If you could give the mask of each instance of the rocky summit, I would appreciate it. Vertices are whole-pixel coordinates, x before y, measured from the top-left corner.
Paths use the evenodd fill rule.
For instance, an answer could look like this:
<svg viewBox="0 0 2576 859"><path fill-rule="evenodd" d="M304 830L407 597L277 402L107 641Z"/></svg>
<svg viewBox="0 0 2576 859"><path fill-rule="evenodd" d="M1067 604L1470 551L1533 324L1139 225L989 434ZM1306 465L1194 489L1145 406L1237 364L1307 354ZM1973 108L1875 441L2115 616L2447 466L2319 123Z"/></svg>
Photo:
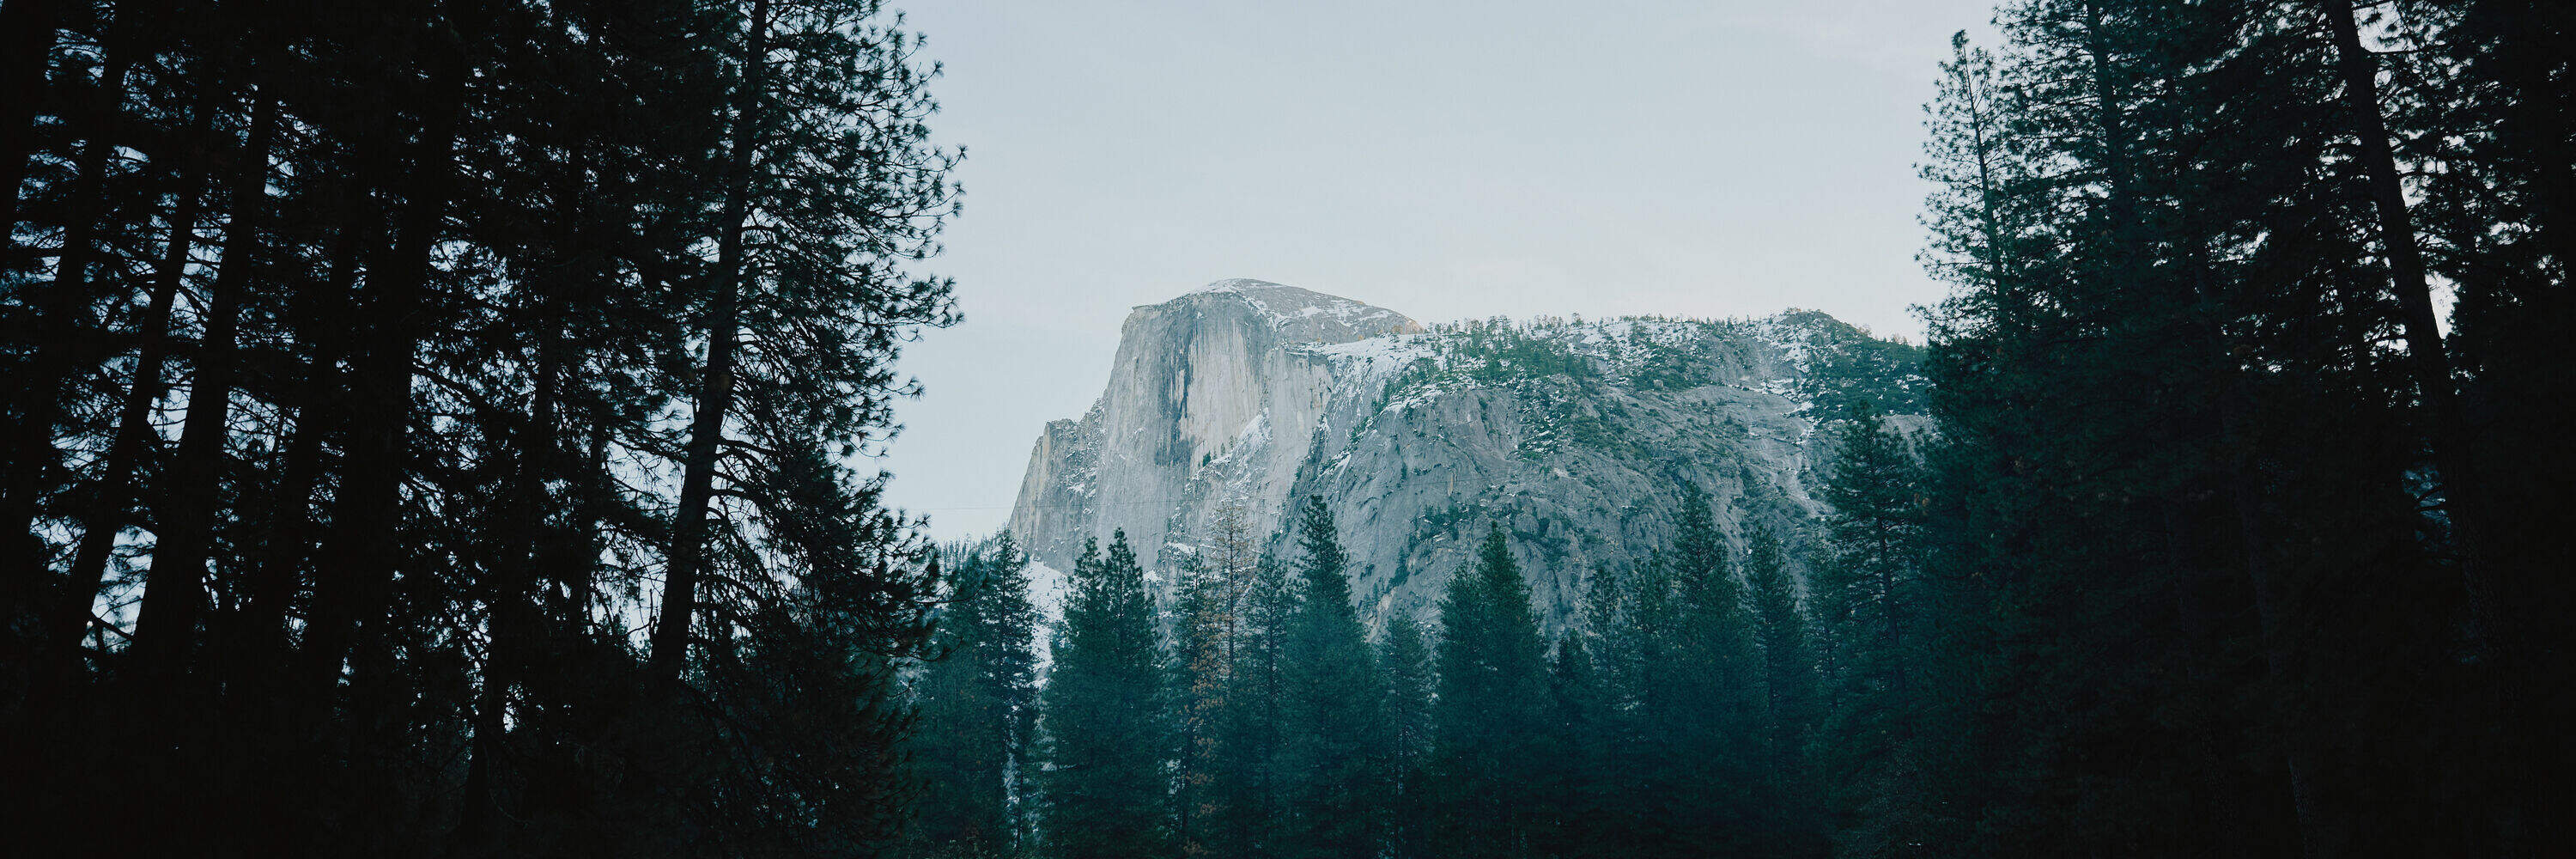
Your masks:
<svg viewBox="0 0 2576 859"><path fill-rule="evenodd" d="M1425 326L1398 312L1276 283L1235 278L1129 313L1107 389L1086 415L1049 423L1036 441L1009 525L1051 570L1069 570L1084 540L1124 530L1141 555L1168 559L1194 550L1219 512L1230 507L1259 534L1279 534L1295 500L1321 495L1353 557L1353 592L1368 619L1406 610L1431 619L1441 591L1490 522L1501 524L1527 568L1543 623L1561 629L1577 616L1587 577L1637 562L1673 538L1686 483L1702 488L1734 549L1756 528L1772 528L1794 544L1823 509L1816 492L1826 475L1831 423L1853 400L1870 399L1911 427L1920 401L1919 351L1808 310L1743 321L1663 318L1480 320Z"/></svg>

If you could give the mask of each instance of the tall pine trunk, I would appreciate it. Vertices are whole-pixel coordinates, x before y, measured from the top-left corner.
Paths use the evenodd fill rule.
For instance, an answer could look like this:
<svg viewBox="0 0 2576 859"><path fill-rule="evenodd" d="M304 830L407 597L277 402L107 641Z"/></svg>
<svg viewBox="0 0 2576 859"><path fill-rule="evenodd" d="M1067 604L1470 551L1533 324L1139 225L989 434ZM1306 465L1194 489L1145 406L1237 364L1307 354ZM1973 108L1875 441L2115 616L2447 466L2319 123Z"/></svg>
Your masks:
<svg viewBox="0 0 2576 859"><path fill-rule="evenodd" d="M2399 321L2420 394L2434 421L2433 451L2440 471L2446 510L2457 549L2470 616L2468 633L2474 657L2511 656L2513 631L2507 628L2491 566L2482 559L2482 498L2474 469L2470 431L2458 397L2451 363L2432 301L2424 257L2412 223L2388 131L2379 103L2377 58L2361 43L2354 10L2347 0L2330 0L2322 5L2334 38L2347 107L2377 217L2377 231L2400 312Z"/></svg>
<svg viewBox="0 0 2576 859"><path fill-rule="evenodd" d="M170 318L193 255L195 230L204 213L201 165L190 158L174 175L175 200L161 261L155 272L149 306L137 323L138 353L126 394L119 406L117 428L93 492L56 613L52 640L70 649L90 627L98 587L134 499L135 471L144 448L158 443L150 406L164 393L163 367L167 361ZM203 137L213 110L202 110L192 136Z"/></svg>
<svg viewBox="0 0 2576 859"><path fill-rule="evenodd" d="M431 252L440 233L454 188L454 152L468 76L463 44L452 28L475 17L471 9L449 6L451 14L435 24L445 44L432 48L430 84L424 100L425 114L412 165L397 190L402 203L392 244L368 270L374 298L366 307L372 342L356 356L347 384L348 432L343 471L334 502L332 527L315 585L314 608L305 632L302 674L307 706L325 706L346 662L374 650L382 637L392 578L403 557L396 539L403 476L408 469L408 438L413 412L413 360L420 341Z"/></svg>
<svg viewBox="0 0 2576 859"><path fill-rule="evenodd" d="M601 534L613 490L607 462L608 429L594 424L586 431L586 446L581 463L581 477L573 485L577 494L571 523L560 533L566 551L572 554L549 566L555 573L562 601L559 613L567 635L586 635L595 583L594 579L603 545Z"/></svg>
<svg viewBox="0 0 2576 859"><path fill-rule="evenodd" d="M333 409L321 400L321 393L332 389L338 348L323 327L345 316L345 296L356 281L366 218L374 215L352 206L342 214L350 220L333 234L329 272L321 285L308 284L293 297L290 311L303 354L280 385L279 407L292 417L291 437L285 442L281 478L271 497L270 525L266 543L242 596L236 639L242 643L242 673L273 673L289 653L283 624L299 571L308 560L313 534L313 499L325 468L323 444L340 424Z"/></svg>
<svg viewBox="0 0 2576 859"><path fill-rule="evenodd" d="M713 292L706 318L707 362L685 451L683 480L675 514L661 611L651 641L650 676L666 679L679 678L685 660L699 584L706 562L707 518L711 504L715 463L733 397L740 294L743 288L743 235L753 188L753 150L759 139L759 112L766 75L769 17L769 0L755 0L745 40L743 77L736 98L735 129L727 156L727 193L716 267L707 275Z"/></svg>
<svg viewBox="0 0 2576 859"><path fill-rule="evenodd" d="M558 217L552 241L553 268L562 275L535 282L533 394L529 417L513 434L511 443L516 461L507 494L507 511L491 561L486 645L474 714L473 739L463 809L453 842L468 852L490 851L502 844L499 823L512 815L501 805L496 772L508 730L509 692L531 665L541 622L530 594L557 541L546 518L556 508L548 488L559 470L561 393L571 345L566 330L565 281L575 277L573 260L582 253L579 223L585 212L578 180L579 162L567 155L553 192Z"/></svg>
<svg viewBox="0 0 2576 859"><path fill-rule="evenodd" d="M99 239L104 210L106 172L116 147L126 78L137 50L119 38L131 28L119 25L108 34L104 72L93 93L81 102L86 109L82 122L85 139L76 160L64 237L52 278L35 301L38 329L48 332L38 342L22 375L9 386L15 420L0 445L0 542L0 564L18 569L0 568L0 594L39 581L45 568L43 545L32 533L46 476L59 465L52 434L61 417L60 398L72 362L69 353L85 320L81 318L90 293L89 271L103 251ZM21 5L47 5L41 0L14 0L9 11L14 14ZM4 100L13 105L32 105L33 97L12 97ZM16 171L23 171L24 152L12 157ZM53 36L49 23L41 35L49 47ZM14 204L18 182L13 180L7 192ZM214 108L205 104L198 108L200 115Z"/></svg>
<svg viewBox="0 0 2576 859"><path fill-rule="evenodd" d="M2238 553L2253 594L2259 644L2270 689L2270 709L2279 731L2302 855L2309 857L2340 855L2338 829L2327 828L2317 739L2303 701L2299 645L2291 636L2290 602L2278 571L2268 555L2271 545L2263 515L2262 476L2251 455L2256 443L2249 430L2255 403L2242 371L2231 367L2222 370L2230 376L2219 396L2220 429L2228 455L2228 500L2234 516ZM2222 331L2216 319L2202 319L2211 355L2227 355Z"/></svg>
<svg viewBox="0 0 2576 859"><path fill-rule="evenodd" d="M2121 109L2121 91L2112 75L2101 3L2086 3L2085 18L2096 114L2110 192L2114 249L2108 273L2124 279L2146 270L2140 262L2153 256L2146 237L2139 235L2141 213L2136 198L2139 177L2129 159L2129 133ZM2284 626L2280 582L2266 558L2259 496L2247 463L2239 462L2229 496L2236 518L2242 564L2256 597L2260 641L2268 680L2276 695L2287 695L2294 687L2295 645ZM2318 856L2323 799L2317 783L2318 767L2306 738L2299 737L2290 706L2281 702L2274 711L2291 723L2281 751L2290 782L2296 829L2304 855ZM2222 430L2232 439L2242 437L2245 407L2240 389L2232 387L2219 396ZM2224 362L2228 352L2214 320L2206 320L2208 357ZM2205 305L2203 288L2197 283L2187 300ZM2122 290L2136 287L2134 283L2115 283ZM2190 276L2199 277L2206 269L2195 268ZM2230 446L2244 450L2242 442Z"/></svg>
<svg viewBox="0 0 2576 859"><path fill-rule="evenodd" d="M263 92L253 107L247 143L239 152L227 197L231 216L225 235L218 272L211 286L180 445L172 468L174 478L161 513L164 524L138 617L135 644L148 666L174 678L203 613L204 577L211 552L213 527L222 507L219 488L230 434L231 400L237 377L236 340L242 304L260 253L260 235L267 205L268 160L275 119L275 99Z"/></svg>

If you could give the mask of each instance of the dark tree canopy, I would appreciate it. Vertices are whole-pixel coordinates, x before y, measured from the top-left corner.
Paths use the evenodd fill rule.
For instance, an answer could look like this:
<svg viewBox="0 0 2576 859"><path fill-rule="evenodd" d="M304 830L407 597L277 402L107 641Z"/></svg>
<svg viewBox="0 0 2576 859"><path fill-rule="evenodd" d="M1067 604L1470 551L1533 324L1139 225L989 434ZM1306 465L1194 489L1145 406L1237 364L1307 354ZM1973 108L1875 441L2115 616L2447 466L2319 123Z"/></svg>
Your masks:
<svg viewBox="0 0 2576 859"><path fill-rule="evenodd" d="M849 458L887 440L893 402L911 389L890 364L913 330L953 322L948 283L918 271L956 203L955 151L929 140L931 67L890 12L867 0L585 3L437 0L369 3L11 0L5 5L9 253L1 261L0 595L13 830L70 833L152 820L148 834L217 855L841 852L884 841L902 822L897 666L924 643L941 585L911 522L879 504L882 481Z"/></svg>

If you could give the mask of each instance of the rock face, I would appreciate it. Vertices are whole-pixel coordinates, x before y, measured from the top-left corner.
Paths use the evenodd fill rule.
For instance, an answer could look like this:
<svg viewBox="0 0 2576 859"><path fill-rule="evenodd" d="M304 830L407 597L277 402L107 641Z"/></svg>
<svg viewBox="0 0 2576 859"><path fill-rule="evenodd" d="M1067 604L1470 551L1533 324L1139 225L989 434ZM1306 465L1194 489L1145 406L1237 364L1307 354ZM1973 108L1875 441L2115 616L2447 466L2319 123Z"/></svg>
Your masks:
<svg viewBox="0 0 2576 859"><path fill-rule="evenodd" d="M1013 530L1047 568L1069 570L1085 539L1124 530L1144 558L1188 550L1220 509L1233 505L1258 533L1274 534L1289 518L1291 500L1323 496L1353 556L1353 592L1372 621L1394 610L1432 616L1442 589L1491 522L1505 528L1529 576L1542 618L1554 629L1573 622L1587 575L1632 564L1672 539L1686 482L1706 490L1718 521L1739 549L1750 528L1769 526L1796 540L1822 505L1814 498L1827 448L1818 418L1856 397L1907 412L1916 386L1913 348L1874 339L1823 314L1794 311L1771 319L1726 321L1661 319L1480 321L1426 328L1399 313L1262 280L1229 280L1129 314L1107 391L1082 419L1050 422L1036 443L1011 520Z"/></svg>

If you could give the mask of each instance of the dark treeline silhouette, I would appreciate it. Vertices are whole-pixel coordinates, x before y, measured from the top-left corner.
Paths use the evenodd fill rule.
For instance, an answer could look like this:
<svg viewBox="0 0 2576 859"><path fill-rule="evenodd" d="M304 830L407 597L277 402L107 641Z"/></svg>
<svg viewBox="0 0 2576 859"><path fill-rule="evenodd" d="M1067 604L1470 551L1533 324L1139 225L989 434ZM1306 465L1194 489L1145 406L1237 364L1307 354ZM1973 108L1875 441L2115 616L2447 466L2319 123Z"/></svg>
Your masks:
<svg viewBox="0 0 2576 859"><path fill-rule="evenodd" d="M2183 855L2535 855L2565 849L2566 780L2547 771L2569 758L2568 607L2565 485L2576 461L2537 435L2569 416L2567 361L2544 345L2576 319L2567 289L2576 134L2570 111L2570 7L2543 2L2019 3L1998 18L2012 41L1995 55L1960 47L1934 112L1934 263L1957 289L1932 315L1936 424L1907 577L1919 691L1894 721L1909 726L1880 772L1907 807L1883 843L1952 843L1981 852ZM2445 290L2455 303L2446 329L2435 301Z"/></svg>
<svg viewBox="0 0 2576 859"><path fill-rule="evenodd" d="M844 464L890 432L889 402L909 389L887 367L909 329L952 322L948 283L912 272L954 206L953 153L926 141L928 64L878 2L405 0L371 3L6 0L5 161L10 171L0 503L8 827L22 848L128 854L165 843L212 855L589 855L841 853L890 838L903 811L893 661L924 643L936 575L909 523L877 505L879 481Z"/></svg>
<svg viewBox="0 0 2576 859"><path fill-rule="evenodd" d="M1299 498L1274 535L1225 510L1186 546L1087 545L1051 626L1010 536L933 551L848 463L892 432L893 355L910 330L954 322L947 283L915 272L956 203L914 39L875 2L6 2L0 7L10 242L0 266L0 409L0 723L8 832L36 853L125 853L170 843L211 855L733 855L1391 857L2552 855L2568 840L2570 551L2572 377L2556 341L2575 328L2576 11L2541 0L2190 2L2016 0L1998 12L2005 45L1956 48L1929 112L1929 264L1954 290L1929 316L1928 390L1819 398L1824 516L1773 534L1687 482L1635 504L1675 536L1622 568L1579 571L1585 610L1563 631L1541 628L1521 564L1496 526L1454 573L1438 607L1354 604L1349 557L1325 501Z"/></svg>
<svg viewBox="0 0 2576 859"><path fill-rule="evenodd" d="M1082 563L1033 749L1056 749L1028 850L1056 856L2145 856L2554 855L2568 842L2571 676L2570 447L2548 436L2571 422L2568 362L2554 344L2576 325L2567 269L2576 262L2576 8L2546 2L2138 2L2026 0L1999 10L2006 45L1976 50L1960 37L1929 112L1930 264L1955 290L1930 316L1928 422L1896 418L1862 397L1833 404L1825 516L1796 533L1726 533L1700 486L1641 502L1673 513L1678 538L1630 569L1589 571L1586 615L1551 642L1533 619L1526 579L1498 529L1453 579L1428 648L1401 606L1386 613L1372 702L1275 687L1265 593L1296 594L1290 616L1339 613L1330 520L1317 504L1267 543L1216 529L1184 566L1169 624L1172 670L1150 671L1156 632L1135 554L1120 540ZM1298 723L1277 716L1329 705L1372 718ZM1357 797L1356 812L1315 815L1300 797ZM1310 676L1341 676L1317 650L1294 650Z"/></svg>

